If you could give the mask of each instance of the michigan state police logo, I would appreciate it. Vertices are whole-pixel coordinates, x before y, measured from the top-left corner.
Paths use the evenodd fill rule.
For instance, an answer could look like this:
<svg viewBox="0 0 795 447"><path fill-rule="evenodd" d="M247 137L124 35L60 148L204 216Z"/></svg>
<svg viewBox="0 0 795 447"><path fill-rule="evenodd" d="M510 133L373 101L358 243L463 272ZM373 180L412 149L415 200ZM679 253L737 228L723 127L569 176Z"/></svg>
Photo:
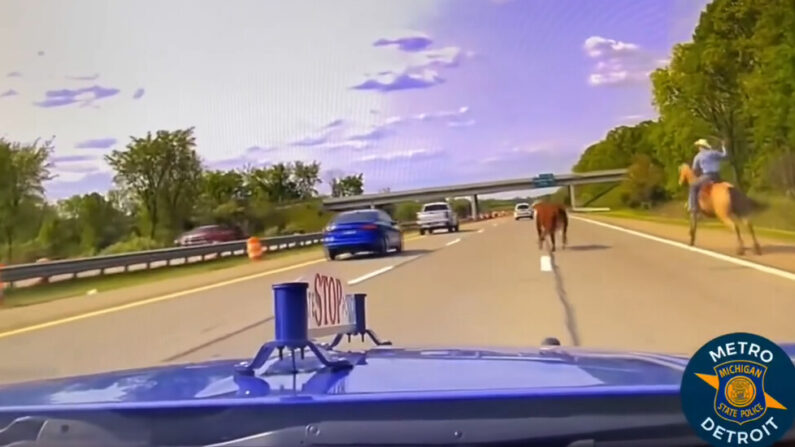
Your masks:
<svg viewBox="0 0 795 447"><path fill-rule="evenodd" d="M753 445L758 446L771 446L792 427L795 407L795 367L787 354L773 342L757 335L745 333L735 333L719 337L704 345L691 359L683 375L681 391L683 409L686 417L698 434L706 441L715 446Z"/></svg>

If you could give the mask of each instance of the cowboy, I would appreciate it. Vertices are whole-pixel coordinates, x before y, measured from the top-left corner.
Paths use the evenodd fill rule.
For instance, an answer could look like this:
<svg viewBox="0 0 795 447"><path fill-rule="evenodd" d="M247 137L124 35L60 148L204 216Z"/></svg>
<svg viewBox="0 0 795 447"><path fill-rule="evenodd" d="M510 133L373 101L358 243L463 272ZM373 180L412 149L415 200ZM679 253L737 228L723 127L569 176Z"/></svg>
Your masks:
<svg viewBox="0 0 795 447"><path fill-rule="evenodd" d="M693 159L692 168L699 176L690 186L689 200L688 203L690 212L694 215L698 213L698 198L701 186L708 182L720 182L720 162L727 157L725 142L721 140L721 151L712 149L707 140L702 138L696 141L695 144L700 150Z"/></svg>

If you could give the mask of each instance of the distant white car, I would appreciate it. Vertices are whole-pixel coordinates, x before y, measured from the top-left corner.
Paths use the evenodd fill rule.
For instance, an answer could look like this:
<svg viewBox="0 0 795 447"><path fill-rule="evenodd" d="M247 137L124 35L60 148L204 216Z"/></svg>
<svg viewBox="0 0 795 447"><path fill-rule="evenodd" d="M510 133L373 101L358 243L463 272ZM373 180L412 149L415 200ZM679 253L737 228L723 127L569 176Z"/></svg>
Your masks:
<svg viewBox="0 0 795 447"><path fill-rule="evenodd" d="M514 213L514 219L517 220L525 218L533 219L534 215L533 208L527 203L520 203L515 206Z"/></svg>

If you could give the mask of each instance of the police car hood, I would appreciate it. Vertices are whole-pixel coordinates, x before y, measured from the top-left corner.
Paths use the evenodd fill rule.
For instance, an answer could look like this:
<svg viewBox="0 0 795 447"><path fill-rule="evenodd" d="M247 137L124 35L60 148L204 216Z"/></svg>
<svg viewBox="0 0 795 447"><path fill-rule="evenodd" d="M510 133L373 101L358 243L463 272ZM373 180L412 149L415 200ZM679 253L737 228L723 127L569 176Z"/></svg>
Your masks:
<svg viewBox="0 0 795 447"><path fill-rule="evenodd" d="M677 392L688 358L684 355L666 355L636 352L599 351L562 347L527 350L499 349L407 349L379 348L356 354L347 354L355 365L352 369L337 371L321 368L301 373L245 376L236 375L233 367L243 359L157 367L0 386L0 409L43 407L101 406L106 408L160 406L164 403L179 405L203 404L215 400L229 403L240 400L278 403L290 398L312 401L385 399L429 395L472 396L501 394L643 392L654 390ZM791 357L795 357L795 344L783 346Z"/></svg>

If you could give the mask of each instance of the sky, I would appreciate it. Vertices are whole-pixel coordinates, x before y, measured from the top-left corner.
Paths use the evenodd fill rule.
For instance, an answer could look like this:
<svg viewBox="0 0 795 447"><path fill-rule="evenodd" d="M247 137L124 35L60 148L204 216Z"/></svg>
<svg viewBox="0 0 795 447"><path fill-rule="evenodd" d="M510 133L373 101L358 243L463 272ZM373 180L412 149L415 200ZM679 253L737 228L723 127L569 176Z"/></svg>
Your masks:
<svg viewBox="0 0 795 447"><path fill-rule="evenodd" d="M689 40L707 0L325 0L321 1L93 0L5 0L0 3L0 137L22 142L54 138L53 178L45 186L51 200L112 188L113 173L102 157L115 149L124 149L131 137L154 131L194 127L198 151L208 169L231 169L297 160L321 162L324 192L331 177L363 172L366 193L524 177L546 172L567 173L587 146L601 139L611 128L655 117L648 73L666 64L674 44Z"/></svg>

